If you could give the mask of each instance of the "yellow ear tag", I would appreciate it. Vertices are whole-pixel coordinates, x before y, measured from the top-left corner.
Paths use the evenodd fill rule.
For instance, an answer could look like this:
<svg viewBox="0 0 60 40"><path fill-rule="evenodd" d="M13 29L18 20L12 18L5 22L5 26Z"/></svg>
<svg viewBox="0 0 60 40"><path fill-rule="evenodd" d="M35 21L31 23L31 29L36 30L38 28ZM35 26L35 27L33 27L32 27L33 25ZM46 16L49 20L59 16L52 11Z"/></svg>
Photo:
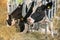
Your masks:
<svg viewBox="0 0 60 40"><path fill-rule="evenodd" d="M50 6L47 7L50 8Z"/></svg>

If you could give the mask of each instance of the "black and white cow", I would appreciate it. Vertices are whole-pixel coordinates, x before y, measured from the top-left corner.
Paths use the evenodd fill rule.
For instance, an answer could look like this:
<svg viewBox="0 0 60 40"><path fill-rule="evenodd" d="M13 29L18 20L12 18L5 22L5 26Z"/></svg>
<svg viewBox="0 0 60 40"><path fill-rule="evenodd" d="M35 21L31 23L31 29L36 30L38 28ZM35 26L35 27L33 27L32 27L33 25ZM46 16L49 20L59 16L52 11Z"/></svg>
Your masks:
<svg viewBox="0 0 60 40"><path fill-rule="evenodd" d="M10 26L15 24L15 22L14 24L15 20L23 18L22 17L22 6L24 6L19 4L19 6L9 15L7 15L7 24Z"/></svg>
<svg viewBox="0 0 60 40"><path fill-rule="evenodd" d="M26 10L26 14L24 18L23 16L23 20L19 22L20 29L21 28L22 28L21 32L25 31L24 32L28 30L25 30L26 29L28 28L24 25L27 23L27 19L31 14L33 12L34 2L33 0L30 8L28 11ZM27 10L29 8L26 7ZM24 28L24 29L23 31L23 26ZM27 26L28 26L28 25L27 24Z"/></svg>
<svg viewBox="0 0 60 40"><path fill-rule="evenodd" d="M24 30L24 26L26 26L24 24L26 22L27 19L27 16L30 16L31 13L32 13L33 10L32 10L34 6L34 1L33 0L31 6L28 12L26 11L26 12L28 15L25 16L25 18L23 18L23 16L22 16L22 8L23 8L23 4L22 5L19 4L19 6L10 15L7 15L7 24L9 28L9 26L14 25L17 22L18 26L20 26L20 32L22 32ZM26 10L28 9L26 5ZM28 13L29 13L29 14Z"/></svg>
<svg viewBox="0 0 60 40"><path fill-rule="evenodd" d="M34 23L39 22L40 24L44 24L49 23L50 25L50 27L49 28L52 35L53 36L52 24L51 24L49 19L48 18L46 13L45 15L45 10L47 10L51 8L52 6L52 2L47 3L49 4L38 6L34 12L27 18L27 22L29 25L33 25Z"/></svg>

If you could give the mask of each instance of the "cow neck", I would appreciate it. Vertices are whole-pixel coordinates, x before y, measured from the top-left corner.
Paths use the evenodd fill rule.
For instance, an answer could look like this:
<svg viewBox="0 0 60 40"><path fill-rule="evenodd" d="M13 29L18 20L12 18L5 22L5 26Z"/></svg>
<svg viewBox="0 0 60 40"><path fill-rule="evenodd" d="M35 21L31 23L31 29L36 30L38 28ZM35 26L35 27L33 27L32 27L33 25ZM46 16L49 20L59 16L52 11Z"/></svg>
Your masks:
<svg viewBox="0 0 60 40"><path fill-rule="evenodd" d="M25 21L31 14L33 10L32 10L34 6L34 1L33 1L31 6L29 10L28 12L27 10L27 13L25 17L24 18Z"/></svg>

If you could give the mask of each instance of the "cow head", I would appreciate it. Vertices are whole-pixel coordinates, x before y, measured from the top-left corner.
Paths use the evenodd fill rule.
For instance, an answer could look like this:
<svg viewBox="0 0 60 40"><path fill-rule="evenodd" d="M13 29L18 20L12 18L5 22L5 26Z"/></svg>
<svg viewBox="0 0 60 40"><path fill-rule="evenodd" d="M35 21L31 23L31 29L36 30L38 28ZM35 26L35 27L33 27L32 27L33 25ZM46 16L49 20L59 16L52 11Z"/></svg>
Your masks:
<svg viewBox="0 0 60 40"><path fill-rule="evenodd" d="M12 26L10 25L14 25L17 21L19 19L22 17L22 8L23 4L21 5L20 3L19 5L11 14L7 15L7 25Z"/></svg>
<svg viewBox="0 0 60 40"><path fill-rule="evenodd" d="M6 22L8 27L14 25L15 24L15 20L10 16L12 15L7 15L7 18Z"/></svg>

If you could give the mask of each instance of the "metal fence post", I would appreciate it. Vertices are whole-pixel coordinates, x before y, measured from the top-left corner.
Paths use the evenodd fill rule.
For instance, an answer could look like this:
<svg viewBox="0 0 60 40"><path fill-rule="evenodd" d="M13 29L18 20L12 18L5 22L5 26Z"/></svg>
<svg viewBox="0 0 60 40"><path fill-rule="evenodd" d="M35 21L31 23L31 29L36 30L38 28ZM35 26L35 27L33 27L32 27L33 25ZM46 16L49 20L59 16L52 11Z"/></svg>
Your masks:
<svg viewBox="0 0 60 40"><path fill-rule="evenodd" d="M26 13L26 5L25 1L27 0L23 0L23 7L22 12L22 16L25 17Z"/></svg>

